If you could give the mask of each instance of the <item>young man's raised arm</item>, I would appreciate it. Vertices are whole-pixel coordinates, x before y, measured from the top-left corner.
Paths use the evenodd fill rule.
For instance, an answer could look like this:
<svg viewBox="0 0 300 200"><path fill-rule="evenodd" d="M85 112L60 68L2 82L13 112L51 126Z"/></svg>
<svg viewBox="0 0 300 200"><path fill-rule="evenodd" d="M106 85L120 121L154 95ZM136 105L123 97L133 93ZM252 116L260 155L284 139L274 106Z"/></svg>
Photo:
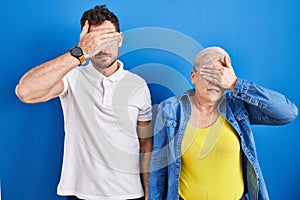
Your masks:
<svg viewBox="0 0 300 200"><path fill-rule="evenodd" d="M43 102L53 98L59 95L63 91L64 87L62 79L68 72L79 64L79 60L73 56L68 52L54 59L44 63L32 69L25 74L21 79L19 83L16 88L16 93L20 100L26 103L34 103Z"/></svg>
<svg viewBox="0 0 300 200"><path fill-rule="evenodd" d="M64 87L62 79L67 73L81 63L81 59L77 57L72 56L71 52L67 52L56 58L52 60L46 62L32 69L26 73L21 79L19 83L16 87L16 93L20 100L26 103L36 103L46 101L55 97L59 95L63 91ZM112 29L108 29L99 31L89 32L89 24L87 20L84 26L80 35L80 40L78 46L81 50L84 57L89 58L93 56L103 48L106 44L110 42L118 39L119 33Z"/></svg>

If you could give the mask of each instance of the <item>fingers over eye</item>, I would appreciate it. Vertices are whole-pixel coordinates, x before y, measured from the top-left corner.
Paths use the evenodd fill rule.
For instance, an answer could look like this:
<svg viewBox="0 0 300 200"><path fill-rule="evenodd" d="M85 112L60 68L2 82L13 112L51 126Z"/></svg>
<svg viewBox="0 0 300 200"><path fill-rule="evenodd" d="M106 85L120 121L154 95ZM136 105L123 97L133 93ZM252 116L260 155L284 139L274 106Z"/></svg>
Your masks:
<svg viewBox="0 0 300 200"><path fill-rule="evenodd" d="M202 68L201 70L200 68L200 74L204 75L207 74L212 74L217 75L221 74L221 71L218 69L206 69Z"/></svg>

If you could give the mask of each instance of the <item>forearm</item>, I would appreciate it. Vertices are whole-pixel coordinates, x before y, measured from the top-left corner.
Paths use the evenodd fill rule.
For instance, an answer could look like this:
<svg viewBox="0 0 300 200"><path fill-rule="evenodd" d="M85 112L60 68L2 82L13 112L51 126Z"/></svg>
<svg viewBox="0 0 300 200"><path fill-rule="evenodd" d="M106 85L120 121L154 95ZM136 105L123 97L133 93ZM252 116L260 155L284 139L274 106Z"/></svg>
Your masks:
<svg viewBox="0 0 300 200"><path fill-rule="evenodd" d="M290 122L298 115L298 110L294 103L293 103L283 95L275 91L262 87L251 82L243 79L239 79L236 83L235 88L232 94L234 97L242 100L246 103L248 110L250 119L255 123L274 124L285 124Z"/></svg>
<svg viewBox="0 0 300 200"><path fill-rule="evenodd" d="M152 147L151 148L152 144L152 141L150 146L150 144L149 143L149 148L145 151L147 152L143 152L143 156L141 157L143 157L141 162L142 172L142 180L145 196L145 200L149 199L148 198L148 179L150 164L151 151Z"/></svg>
<svg viewBox="0 0 300 200"><path fill-rule="evenodd" d="M46 62L32 69L25 74L21 79L19 83L16 88L16 92L18 96L22 101L26 102L30 102L37 99L41 98L46 95L50 92L52 88L56 86L68 72L79 64L79 60L75 57L71 56L69 52L68 52L52 60ZM54 91L53 94L57 93L57 91Z"/></svg>
<svg viewBox="0 0 300 200"><path fill-rule="evenodd" d="M153 143L152 138L152 126L151 121L138 121L137 125L137 131L139 136L141 161L141 165L142 181L143 186L146 200L148 199L148 177L150 165L150 161L152 148Z"/></svg>

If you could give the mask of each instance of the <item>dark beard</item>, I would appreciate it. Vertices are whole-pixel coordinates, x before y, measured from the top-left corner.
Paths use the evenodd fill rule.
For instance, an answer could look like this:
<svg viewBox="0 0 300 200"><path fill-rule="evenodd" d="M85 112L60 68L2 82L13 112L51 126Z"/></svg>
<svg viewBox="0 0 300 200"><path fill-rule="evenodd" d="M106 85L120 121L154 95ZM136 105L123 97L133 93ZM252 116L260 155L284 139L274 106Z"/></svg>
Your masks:
<svg viewBox="0 0 300 200"><path fill-rule="evenodd" d="M99 66L101 65L96 64L97 62L94 63L92 60L92 62L95 67L101 69L106 69L110 67L116 62L117 58L116 58L113 60L108 64L103 65Z"/></svg>
<svg viewBox="0 0 300 200"><path fill-rule="evenodd" d="M108 66L104 66L101 68L108 68L112 66L116 61L118 59L114 59Z"/></svg>

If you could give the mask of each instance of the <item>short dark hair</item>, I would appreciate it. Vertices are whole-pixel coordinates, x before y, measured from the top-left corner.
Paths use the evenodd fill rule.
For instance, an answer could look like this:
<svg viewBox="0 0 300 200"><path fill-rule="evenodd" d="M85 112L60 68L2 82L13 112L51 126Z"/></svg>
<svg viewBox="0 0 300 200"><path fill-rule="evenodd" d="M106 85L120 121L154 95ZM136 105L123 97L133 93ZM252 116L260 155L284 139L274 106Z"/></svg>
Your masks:
<svg viewBox="0 0 300 200"><path fill-rule="evenodd" d="M81 25L81 29L82 29L87 19L90 25L100 25L105 21L107 20L114 24L115 28L117 32L120 32L119 23L117 16L112 12L107 9L105 5L100 5L102 6L96 6L92 9L85 11L80 21Z"/></svg>

